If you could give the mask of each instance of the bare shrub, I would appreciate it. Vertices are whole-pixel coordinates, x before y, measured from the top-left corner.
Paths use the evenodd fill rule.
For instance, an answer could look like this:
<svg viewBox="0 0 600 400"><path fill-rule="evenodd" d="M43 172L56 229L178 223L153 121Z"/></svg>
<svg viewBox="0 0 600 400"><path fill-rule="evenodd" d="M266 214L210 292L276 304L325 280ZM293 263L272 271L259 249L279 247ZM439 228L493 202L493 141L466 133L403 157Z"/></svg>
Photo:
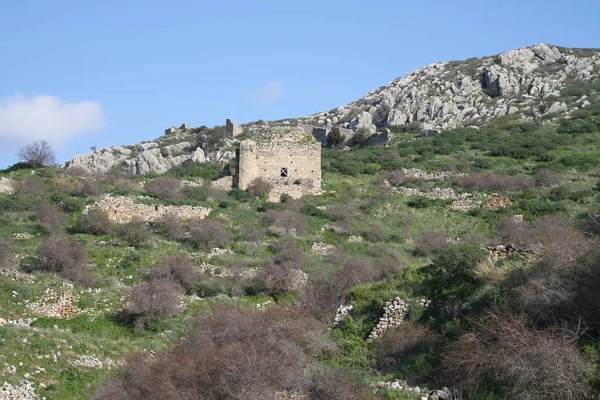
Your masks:
<svg viewBox="0 0 600 400"><path fill-rule="evenodd" d="M63 230L67 222L68 216L57 207L47 202L43 201L36 207L36 211L40 225L50 234L53 235L58 233Z"/></svg>
<svg viewBox="0 0 600 400"><path fill-rule="evenodd" d="M257 275L255 280L258 290L266 292L277 299L282 293L297 289L303 284L303 275L300 270L306 261L306 256L296 245L291 239L281 239L273 246L276 253L274 258L266 261L263 267Z"/></svg>
<svg viewBox="0 0 600 400"><path fill-rule="evenodd" d="M153 195L162 200L169 201L179 201L182 197L182 187L181 183L178 179L171 177L165 177L156 178L145 185L146 189L150 191Z"/></svg>
<svg viewBox="0 0 600 400"><path fill-rule="evenodd" d="M22 194L27 195L38 196L45 192L46 190L45 186L42 181L38 178L34 177L30 177L20 180L14 180L13 187L16 194Z"/></svg>
<svg viewBox="0 0 600 400"><path fill-rule="evenodd" d="M479 192L489 190L507 192L512 192L533 186L534 182L531 178L514 176L500 175L488 172L479 172L457 178L457 183L469 190Z"/></svg>
<svg viewBox="0 0 600 400"><path fill-rule="evenodd" d="M151 237L151 233L146 227L144 223L140 221L133 221L128 223L120 224L115 225L115 231L118 237L126 241L129 246L136 247L142 247L148 245L149 241Z"/></svg>
<svg viewBox="0 0 600 400"><path fill-rule="evenodd" d="M263 179L258 178L253 180L247 189L248 193L256 197L260 198L268 196L272 189L272 185L268 182Z"/></svg>
<svg viewBox="0 0 600 400"><path fill-rule="evenodd" d="M114 181L113 185L114 185L116 191L120 194L125 195L141 191L143 187L136 182L129 179L119 178Z"/></svg>
<svg viewBox="0 0 600 400"><path fill-rule="evenodd" d="M583 234L567 227L548 232L541 240L541 249L538 262L524 274L513 276L510 283L511 290L510 303L513 309L531 316L538 324L547 325L559 321L567 323L578 323L583 320L588 326L597 328L600 317L600 283L597 278L600 274L600 253L596 239L586 239Z"/></svg>
<svg viewBox="0 0 600 400"><path fill-rule="evenodd" d="M498 221L496 225L497 237L501 243L506 245L510 244L521 245L530 245L532 237L532 232L528 225L523 220L518 220L512 217L504 217Z"/></svg>
<svg viewBox="0 0 600 400"><path fill-rule="evenodd" d="M204 279L204 274L202 273L191 259L185 256L174 256L161 259L158 263L149 273L149 277L154 280L159 279L167 279L177 283L186 290L189 290L199 285Z"/></svg>
<svg viewBox="0 0 600 400"><path fill-rule="evenodd" d="M215 247L219 247L230 242L230 236L223 225L219 222L213 220L205 219L190 222L188 225L189 234L187 238L187 241L196 247L204 249L209 249Z"/></svg>
<svg viewBox="0 0 600 400"><path fill-rule="evenodd" d="M16 265L16 260L12 245L8 240L0 239L0 268L11 269Z"/></svg>
<svg viewBox="0 0 600 400"><path fill-rule="evenodd" d="M378 224L371 224L368 228L362 235L369 241L374 243L379 242L384 242L389 239L389 235L385 228Z"/></svg>
<svg viewBox="0 0 600 400"><path fill-rule="evenodd" d="M75 232L84 233L95 235L105 235L111 233L113 230L113 224L108 217L105 212L95 208L91 208L87 213L79 215L76 220L73 229Z"/></svg>
<svg viewBox="0 0 600 400"><path fill-rule="evenodd" d="M352 377L339 371L325 371L313 378L313 383L309 391L309 398L321 400L357 400L366 399L366 397L361 394L356 383Z"/></svg>
<svg viewBox="0 0 600 400"><path fill-rule="evenodd" d="M134 319L136 326L140 328L152 321L161 318L172 316L182 311L179 305L179 298L182 293L182 288L178 283L170 279L156 279L138 284L133 287L125 309L126 314L130 317Z"/></svg>
<svg viewBox="0 0 600 400"><path fill-rule="evenodd" d="M417 238L415 242L416 246L416 253L423 255L430 255L436 253L449 245L446 238L446 235L442 232L430 231L432 232L424 232Z"/></svg>
<svg viewBox="0 0 600 400"><path fill-rule="evenodd" d="M186 231L185 227L183 223L176 215L172 214L168 214L162 216L154 222L154 226L159 233L170 239L177 240L182 240L185 236Z"/></svg>
<svg viewBox="0 0 600 400"><path fill-rule="evenodd" d="M437 339L437 335L425 326L416 323L405 324L386 331L385 336L375 342L375 350L376 358L379 368L386 370L400 364L408 358L420 352L425 347L434 343Z"/></svg>
<svg viewBox="0 0 600 400"><path fill-rule="evenodd" d="M450 347L443 362L443 369L448 381L453 382L460 387L472 389L481 384L486 377L493 377L501 382L505 389L507 398L520 399L586 399L590 390L589 381L592 365L582 357L574 341L575 335L571 332L561 329L542 331L531 328L523 317L515 316L502 316L490 315L474 332L465 334Z"/></svg>
<svg viewBox="0 0 600 400"><path fill-rule="evenodd" d="M55 273L62 277L85 286L91 286L93 283L93 278L87 267L88 259L87 253L84 247L63 236L51 236L40 243L38 249L39 259L30 267L36 270L45 271Z"/></svg>
<svg viewBox="0 0 600 400"><path fill-rule="evenodd" d="M395 170L388 173L387 178L388 182L392 185L397 187L416 182L419 180L405 171L399 170Z"/></svg>
<svg viewBox="0 0 600 400"><path fill-rule="evenodd" d="M562 184L562 178L560 174L553 171L547 170L540 170L535 172L534 176L535 186L549 187L558 186Z"/></svg>
<svg viewBox="0 0 600 400"><path fill-rule="evenodd" d="M141 399L194 399L217 400L225 399L238 400L274 400L283 393L309 393L322 376L311 359L313 355L333 348L327 337L327 331L315 319L298 309L273 307L260 311L245 311L223 307L212 314L198 317L188 340L173 347L168 351L157 354L154 358L141 356L129 360L127 366L96 399L126 398L134 400ZM357 399L356 391L347 390L347 399ZM341 397L321 397L336 400Z"/></svg>
<svg viewBox="0 0 600 400"><path fill-rule="evenodd" d="M306 234L307 230L307 225L306 218L301 214L297 212L289 210L268 210L264 217L265 222L271 226L271 231L274 232L278 230L293 236Z"/></svg>
<svg viewBox="0 0 600 400"><path fill-rule="evenodd" d="M358 208L354 204L346 203L344 204L337 204L332 206L327 209L328 213L334 216L335 220L334 224L336 227L345 231L349 231L356 218L359 214Z"/></svg>
<svg viewBox="0 0 600 400"><path fill-rule="evenodd" d="M17 154L19 160L27 163L31 168L39 168L39 167L55 165L56 163L55 155L53 150L48 142L44 140L39 140L39 141L26 145L19 150Z"/></svg>
<svg viewBox="0 0 600 400"><path fill-rule="evenodd" d="M81 183L78 189L77 194L84 197L95 197L104 194L104 191L100 185L96 180L92 179L84 179Z"/></svg>

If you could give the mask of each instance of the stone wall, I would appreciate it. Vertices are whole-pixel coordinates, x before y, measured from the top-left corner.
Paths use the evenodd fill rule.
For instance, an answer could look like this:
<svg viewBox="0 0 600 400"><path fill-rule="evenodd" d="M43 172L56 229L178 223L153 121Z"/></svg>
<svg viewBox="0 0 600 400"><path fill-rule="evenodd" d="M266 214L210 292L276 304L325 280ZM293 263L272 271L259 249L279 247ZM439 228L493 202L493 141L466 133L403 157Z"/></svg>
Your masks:
<svg viewBox="0 0 600 400"><path fill-rule="evenodd" d="M408 302L397 297L392 301L385 302L384 310L384 314L380 319L377 325L370 334L366 342L370 342L384 335L385 332L390 328L396 326L401 325L410 313L411 308ZM418 302L424 307L431 307L431 300L423 300L423 299Z"/></svg>
<svg viewBox="0 0 600 400"><path fill-rule="evenodd" d="M211 212L211 208L190 206L176 206L154 205L142 204L134 203L133 199L121 196L113 197L108 195L90 207L98 209L106 213L111 221L118 223L125 223L137 220L152 222L166 215L172 215L182 220L204 219ZM90 208L86 208L85 213Z"/></svg>
<svg viewBox="0 0 600 400"><path fill-rule="evenodd" d="M263 179L273 185L273 196L278 198L282 194L288 194L293 197L299 197L303 195L321 193L321 144L305 134L301 140L288 138L279 138L271 140L245 140L240 143L238 167L238 187L243 190L247 189L255 179Z"/></svg>
<svg viewBox="0 0 600 400"><path fill-rule="evenodd" d="M14 193L13 183L11 179L5 178L1 177L3 178L0 178L0 193L6 193L10 194Z"/></svg>

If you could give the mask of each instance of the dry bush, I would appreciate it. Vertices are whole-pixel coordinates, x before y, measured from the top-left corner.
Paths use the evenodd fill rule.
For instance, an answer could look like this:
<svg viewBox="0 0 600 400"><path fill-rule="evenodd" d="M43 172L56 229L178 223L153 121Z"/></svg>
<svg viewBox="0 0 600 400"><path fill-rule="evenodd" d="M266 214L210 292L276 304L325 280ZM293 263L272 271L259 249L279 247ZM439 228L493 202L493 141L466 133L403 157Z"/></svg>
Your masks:
<svg viewBox="0 0 600 400"><path fill-rule="evenodd" d="M153 358L141 356L129 360L127 366L97 398L101 400L118 398L135 400L139 399L150 400L202 399L207 400L273 400L280 398L281 392L309 394L309 398L342 399L338 397L319 397L312 392L324 375L318 374L311 356L324 351L330 351L333 347L327 336L327 332L320 323L299 309L272 307L265 310L249 311L227 308L222 308L211 314L198 317L188 340ZM346 399L358 399L357 390L346 389Z"/></svg>
<svg viewBox="0 0 600 400"><path fill-rule="evenodd" d="M509 216L501 219L496 223L497 238L500 242L506 245L511 244L526 246L530 245L534 235L528 225L523 221L516 220L515 218Z"/></svg>
<svg viewBox="0 0 600 400"><path fill-rule="evenodd" d="M460 177L457 179L457 183L471 191L479 192L489 190L507 192L513 192L534 186L534 182L531 178L502 175L500 175L488 172L481 172L479 173L473 173L469 175Z"/></svg>
<svg viewBox="0 0 600 400"><path fill-rule="evenodd" d="M596 328L600 326L600 280L600 249L596 240L586 238L583 234L572 229L564 227L547 233L542 239L538 256L539 260L533 267L521 275L513 276L510 283L511 291L510 302L513 309L531 316L539 325L553 324L557 321L569 323L578 323L583 320L588 326Z"/></svg>
<svg viewBox="0 0 600 400"><path fill-rule="evenodd" d="M359 284L369 282L381 277L381 272L378 268L377 260L363 257L349 257L340 252L332 256L332 262L342 266L331 274L317 274L311 275L308 283L303 289L301 296L301 301L304 307L316 317L326 323L331 324L336 314L337 309L344 301L346 295L350 289Z"/></svg>
<svg viewBox="0 0 600 400"><path fill-rule="evenodd" d="M41 180L35 177L30 177L20 180L15 180L13 183L13 187L16 194L21 194L34 196L38 196L44 193L46 190L45 186Z"/></svg>
<svg viewBox="0 0 600 400"><path fill-rule="evenodd" d="M17 155L20 161L26 162L30 167L35 168L54 165L56 164L55 154L49 143L45 140L40 140L24 146L18 151Z"/></svg>
<svg viewBox="0 0 600 400"><path fill-rule="evenodd" d="M447 241L446 235L442 232L433 232L424 232L415 240L416 248L416 253L423 255L430 255L436 253L441 250L445 248L449 245Z"/></svg>
<svg viewBox="0 0 600 400"><path fill-rule="evenodd" d="M484 260L478 263L475 268L474 271L475 276L485 282L493 283L499 285L508 277L511 272L523 266L522 263L514 261L504 260L500 262L495 262L490 256Z"/></svg>
<svg viewBox="0 0 600 400"><path fill-rule="evenodd" d="M38 250L39 258L31 267L31 269L55 273L62 277L84 286L91 286L93 283L93 278L87 266L88 260L87 252L83 246L72 241L66 237L62 236L51 236L40 243Z"/></svg>
<svg viewBox="0 0 600 400"><path fill-rule="evenodd" d="M271 226L271 232L277 232L282 231L290 235L295 236L299 235L301 236L306 234L307 230L307 225L306 218L298 212L287 210L268 210L264 217L265 222Z"/></svg>
<svg viewBox="0 0 600 400"><path fill-rule="evenodd" d="M357 400L366 399L366 397L361 394L356 383L352 377L339 371L328 371L326 370L313 378L313 383L310 389L311 396L310 399L327 400Z"/></svg>
<svg viewBox="0 0 600 400"><path fill-rule="evenodd" d="M405 324L386 331L385 336L375 342L375 350L376 358L379 368L386 370L400 364L408 358L418 353L425 347L434 343L437 339L437 335L425 326L416 323Z"/></svg>
<svg viewBox="0 0 600 400"><path fill-rule="evenodd" d="M181 312L182 310L179 304L179 299L183 292L181 286L173 280L169 279L158 279L139 283L132 288L131 293L126 305L125 312L127 316L135 321L135 325L140 328L144 326L148 323L159 318L169 317Z"/></svg>
<svg viewBox="0 0 600 400"><path fill-rule="evenodd" d="M544 186L549 187L558 186L562 184L562 178L560 174L549 170L540 170L535 172L534 176L535 186Z"/></svg>
<svg viewBox="0 0 600 400"><path fill-rule="evenodd" d="M108 217L106 213L96 208L88 209L88 212L84 214L80 214L76 219L73 229L75 232L84 233L95 235L103 235L110 234L113 230L113 224Z"/></svg>
<svg viewBox="0 0 600 400"><path fill-rule="evenodd" d="M115 180L113 184L117 192L124 195L142 191L142 186L138 184L138 183L134 181L129 179L120 178Z"/></svg>
<svg viewBox="0 0 600 400"><path fill-rule="evenodd" d="M151 233L145 226L144 222L140 221L133 221L128 223L120 224L115 225L115 231L118 237L126 241L129 246L136 247L142 247L148 245L151 237Z"/></svg>
<svg viewBox="0 0 600 400"><path fill-rule="evenodd" d="M188 225L189 234L186 239L186 240L197 248L208 249L222 246L231 242L230 235L222 224L217 221L206 219L201 220L191 221Z"/></svg>
<svg viewBox="0 0 600 400"><path fill-rule="evenodd" d="M195 263L189 258L185 256L174 256L161 259L158 263L149 273L149 277L154 280L159 279L166 279L175 282L187 291L201 284L204 279L204 274L200 271Z"/></svg>
<svg viewBox="0 0 600 400"><path fill-rule="evenodd" d="M343 204L336 204L328 208L327 212L335 217L335 221L334 224L336 227L345 231L349 231L356 218L359 214L358 208L354 204L347 203Z"/></svg>
<svg viewBox="0 0 600 400"><path fill-rule="evenodd" d="M0 239L0 268L6 269L10 269L14 268L16 264L16 260L15 255L13 251L12 245L9 241L4 239Z"/></svg>
<svg viewBox="0 0 600 400"><path fill-rule="evenodd" d="M529 326L525 318L517 316L503 316L491 315L481 323L474 332L465 334L450 346L443 362L443 368L446 379L457 386L468 389L475 388L488 377L493 377L501 382L506 392L506 398L517 399L585 399L590 393L589 379L591 375L591 364L581 354L575 343L575 334L564 329L545 331L536 330Z"/></svg>
<svg viewBox="0 0 600 400"><path fill-rule="evenodd" d="M172 177L160 177L151 181L145 185L146 189L159 199L167 201L179 201L182 197L182 186L181 182L177 179Z"/></svg>
<svg viewBox="0 0 600 400"><path fill-rule="evenodd" d="M258 178L253 180L247 189L247 192L256 197L260 198L268 196L272 189L272 185L268 182L263 179Z"/></svg>
<svg viewBox="0 0 600 400"><path fill-rule="evenodd" d="M162 216L154 222L154 226L158 232L165 236L166 238L174 240L180 240L184 239L186 233L186 229L182 221L175 215L171 214L167 214Z"/></svg>
<svg viewBox="0 0 600 400"><path fill-rule="evenodd" d="M368 228L368 230L364 232L363 236L369 241L374 243L379 242L384 242L389 239L389 235L385 228L378 224L371 224Z"/></svg>
<svg viewBox="0 0 600 400"><path fill-rule="evenodd" d="M47 202L43 201L36 207L36 211L40 225L50 234L53 235L57 234L63 230L67 222L68 216L57 207Z"/></svg>
<svg viewBox="0 0 600 400"><path fill-rule="evenodd" d="M404 171L400 170L390 171L387 175L387 179L390 184L397 187L401 186L418 181L415 177L408 174Z"/></svg>
<svg viewBox="0 0 600 400"><path fill-rule="evenodd" d="M263 267L256 276L255 283L256 287L259 291L263 291L276 298L285 292L297 289L303 284L303 276L300 270L304 265L306 261L306 256L296 245L291 239L281 239L274 245L275 257L266 261Z"/></svg>
<svg viewBox="0 0 600 400"><path fill-rule="evenodd" d="M77 194L84 197L95 197L104 194L104 190L101 186L96 180L87 178L89 179L83 179L77 191Z"/></svg>

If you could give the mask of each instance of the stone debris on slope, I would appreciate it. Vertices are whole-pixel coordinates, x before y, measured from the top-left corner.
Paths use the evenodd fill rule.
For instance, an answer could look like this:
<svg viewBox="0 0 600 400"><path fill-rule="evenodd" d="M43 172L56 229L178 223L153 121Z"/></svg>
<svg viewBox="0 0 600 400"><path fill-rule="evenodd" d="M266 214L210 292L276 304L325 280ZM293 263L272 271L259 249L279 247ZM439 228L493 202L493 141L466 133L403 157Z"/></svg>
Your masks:
<svg viewBox="0 0 600 400"><path fill-rule="evenodd" d="M430 181L445 181L459 177L468 176L464 173L457 173L449 171L444 171L428 172L415 168L401 168L400 173L405 177L413 179L418 179Z"/></svg>
<svg viewBox="0 0 600 400"><path fill-rule="evenodd" d="M39 398L35 391L34 383L26 379L22 379L18 384L11 384L5 381L0 389L0 399L5 400L34 400ZM42 399L43 400L47 399L44 396Z"/></svg>
<svg viewBox="0 0 600 400"><path fill-rule="evenodd" d="M66 291L59 293L55 292L53 288L48 288L45 294L37 302L29 303L26 305L28 309L39 316L59 318L68 318L76 315L80 313L81 309L74 305L78 300L78 297L73 295L70 291Z"/></svg>
<svg viewBox="0 0 600 400"><path fill-rule="evenodd" d="M13 182L12 180L8 178L0 177L0 193L13 194L14 192Z"/></svg>
<svg viewBox="0 0 600 400"><path fill-rule="evenodd" d="M336 248L335 246L326 244L322 242L316 242L312 244L311 248L311 252L318 255L326 255L330 254L334 252Z"/></svg>
<svg viewBox="0 0 600 400"><path fill-rule="evenodd" d="M91 206L86 207L83 213L87 213L91 208L95 208L105 212L110 220L117 223L128 223L136 220L153 222L162 217L171 215L181 220L185 220L204 219L211 212L210 208L204 207L190 206L152 205L135 203L133 199L128 197L107 195Z"/></svg>
<svg viewBox="0 0 600 400"><path fill-rule="evenodd" d="M93 368L100 369L111 369L125 364L121 361L115 361L109 358L103 359L103 360L93 355L80 355L75 359L68 361L70 365L81 367Z"/></svg>

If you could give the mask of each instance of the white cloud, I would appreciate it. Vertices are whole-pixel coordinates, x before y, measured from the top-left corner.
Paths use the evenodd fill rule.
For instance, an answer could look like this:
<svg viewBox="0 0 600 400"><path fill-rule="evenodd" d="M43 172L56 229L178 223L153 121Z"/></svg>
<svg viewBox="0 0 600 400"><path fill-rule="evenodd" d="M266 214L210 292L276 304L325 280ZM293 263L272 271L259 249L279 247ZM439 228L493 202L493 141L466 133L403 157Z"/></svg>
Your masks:
<svg viewBox="0 0 600 400"><path fill-rule="evenodd" d="M98 102L90 101L82 101L71 103L66 102L57 97L48 95L40 95L33 97L28 97L20 95L16 95L0 100L0 139L9 139L24 142L28 142L42 139L54 144L58 144L82 133L102 130L106 124L103 107Z"/></svg>
<svg viewBox="0 0 600 400"><path fill-rule="evenodd" d="M258 103L266 105L275 103L282 97L283 91L283 82L277 81L269 81L257 92L255 97Z"/></svg>

